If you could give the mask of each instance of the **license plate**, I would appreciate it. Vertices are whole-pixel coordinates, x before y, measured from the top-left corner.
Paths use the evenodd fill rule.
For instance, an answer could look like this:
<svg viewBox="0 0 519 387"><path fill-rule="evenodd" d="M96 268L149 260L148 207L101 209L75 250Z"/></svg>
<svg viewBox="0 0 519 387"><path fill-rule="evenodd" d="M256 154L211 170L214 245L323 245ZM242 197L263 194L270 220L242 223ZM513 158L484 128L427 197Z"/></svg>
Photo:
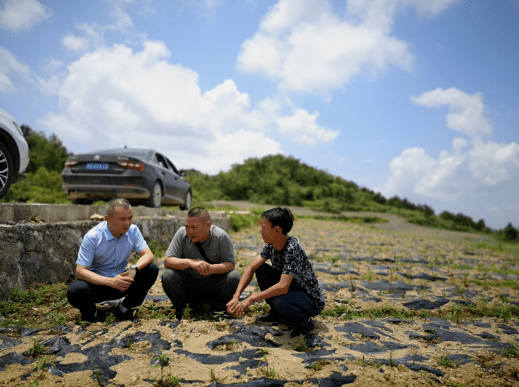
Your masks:
<svg viewBox="0 0 519 387"><path fill-rule="evenodd" d="M107 163L87 163L85 169L88 170L108 170L109 168L109 164Z"/></svg>

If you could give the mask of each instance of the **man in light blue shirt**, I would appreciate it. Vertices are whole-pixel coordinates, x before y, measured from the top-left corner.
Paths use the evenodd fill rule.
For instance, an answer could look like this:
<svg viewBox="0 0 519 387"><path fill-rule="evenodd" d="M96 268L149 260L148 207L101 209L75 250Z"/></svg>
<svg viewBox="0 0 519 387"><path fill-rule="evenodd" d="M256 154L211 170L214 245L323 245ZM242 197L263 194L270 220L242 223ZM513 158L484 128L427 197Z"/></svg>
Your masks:
<svg viewBox="0 0 519 387"><path fill-rule="evenodd" d="M158 268L153 262L153 255L137 226L132 224L133 215L130 203L125 199L117 198L109 201L105 221L97 225L86 234L81 245L76 263L76 280L70 286L67 293L70 304L80 310L83 321L94 321L99 317L97 308L95 304L103 301L124 298L123 302L119 304L116 314L120 319L127 320L133 317L132 309L142 304L148 291L155 282L158 274ZM129 271L126 270L130 255L135 250L140 257L136 264L131 266Z"/></svg>

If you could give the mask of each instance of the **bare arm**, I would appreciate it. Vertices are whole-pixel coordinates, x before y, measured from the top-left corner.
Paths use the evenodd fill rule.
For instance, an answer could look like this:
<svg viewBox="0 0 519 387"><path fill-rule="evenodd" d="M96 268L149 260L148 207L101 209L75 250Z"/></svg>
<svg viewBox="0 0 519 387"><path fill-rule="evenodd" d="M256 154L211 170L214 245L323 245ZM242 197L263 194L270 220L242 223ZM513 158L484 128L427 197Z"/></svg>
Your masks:
<svg viewBox="0 0 519 387"><path fill-rule="evenodd" d="M153 262L154 257L152 252L150 248L149 247L144 249L138 253L140 257L139 259L136 263L136 265L139 270L149 265Z"/></svg>
<svg viewBox="0 0 519 387"><path fill-rule="evenodd" d="M164 256L164 265L166 268L170 268L178 270L182 270L186 269L191 268L195 270L201 274L205 276L213 274L224 274L231 271L235 269L235 263L229 262L225 262L217 264L210 264L206 261L194 259L173 257Z"/></svg>
<svg viewBox="0 0 519 387"><path fill-rule="evenodd" d="M92 284L108 286L116 289L120 291L126 291L134 280L135 279L129 277L127 272L122 273L114 277L104 277L89 270L89 267L81 265L76 265L76 278L83 280ZM153 262L153 254L150 248L146 248L138 253L140 257L136 264L137 268L140 270Z"/></svg>
<svg viewBox="0 0 519 387"><path fill-rule="evenodd" d="M87 282L92 284L99 285L108 286L116 289L120 291L125 291L130 286L133 281L133 278L128 277L128 272L122 273L114 277L105 277L93 272L89 270L89 267L81 265L76 265L76 278Z"/></svg>
<svg viewBox="0 0 519 387"><path fill-rule="evenodd" d="M258 256L245 271L242 276L232 300L227 305L227 309L229 313L238 315L239 316L243 315L246 309L253 303L257 301L285 294L288 292L293 276L285 274L282 274L279 282L272 286L258 293L254 293L240 303L239 298L242 293L249 284L255 272L266 260L260 256Z"/></svg>

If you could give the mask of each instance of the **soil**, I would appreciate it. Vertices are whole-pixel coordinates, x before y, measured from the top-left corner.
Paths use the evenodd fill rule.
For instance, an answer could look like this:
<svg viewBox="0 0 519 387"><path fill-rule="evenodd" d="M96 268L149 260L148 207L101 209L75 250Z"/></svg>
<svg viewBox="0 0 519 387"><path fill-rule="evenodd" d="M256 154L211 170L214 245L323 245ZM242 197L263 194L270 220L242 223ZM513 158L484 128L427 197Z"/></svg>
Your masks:
<svg viewBox="0 0 519 387"><path fill-rule="evenodd" d="M153 367L157 355L165 355L171 359L162 374L178 376L182 385L198 386L219 385L352 386L356 387L399 386L519 386L519 357L504 357L503 348L519 348L519 319L510 316L480 318L472 316L455 321L443 319L450 313L455 313L457 306L484 299L486 308L519 305L519 293L516 289L492 286L491 281L518 280L515 275L498 276L505 269L519 270L519 256L497 249L486 249L491 241L483 236L429 229L408 224L394 215L376 214L390 221L384 224L362 225L307 219L297 220L291 235L298 238L311 258L319 280L326 290L328 309L343 307L351 311L394 309L404 311L413 310L405 305L411 302L428 302L437 306L426 310L439 318L390 319L377 317L346 320L336 317L314 317L315 328L305 341L312 347L307 353L293 349L302 338L290 338L290 326L259 323L254 316L260 311L251 311L242 319L195 318L181 321L141 318L131 321L78 325L79 313L70 306L66 310L70 320L65 326L35 332L0 330L0 360L13 359L10 364L0 361L0 386L27 386L37 377L39 386L147 386L156 385L161 376L161 367ZM258 228L230 233L238 263L237 270L241 270L251 262L263 246ZM43 343L51 339L60 339L61 350L50 356L55 366L36 371L38 360L21 354L33 348L36 339ZM171 311L171 303L165 298L159 278L144 303L145 308ZM316 214L305 209L293 209L298 214ZM459 334L466 342L448 335ZM247 291L256 291L252 282ZM439 363L449 358L461 360ZM480 282L485 274L488 282ZM69 371L59 375L56 370ZM96 370L102 381L96 380ZM104 311L114 306L103 306Z"/></svg>

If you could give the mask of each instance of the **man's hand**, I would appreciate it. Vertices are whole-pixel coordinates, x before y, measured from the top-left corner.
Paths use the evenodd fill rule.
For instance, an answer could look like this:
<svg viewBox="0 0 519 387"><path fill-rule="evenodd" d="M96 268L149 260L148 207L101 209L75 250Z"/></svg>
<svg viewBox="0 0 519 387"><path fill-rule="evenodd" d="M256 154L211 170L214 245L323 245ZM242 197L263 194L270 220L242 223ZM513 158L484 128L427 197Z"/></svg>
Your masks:
<svg viewBox="0 0 519 387"><path fill-rule="evenodd" d="M208 263L204 261L198 260L192 261L191 266L191 267L199 273L204 276L207 276L211 274L211 265Z"/></svg>
<svg viewBox="0 0 519 387"><path fill-rule="evenodd" d="M129 273L126 271L112 278L112 282L110 286L122 292L127 290L134 280L133 278L129 277Z"/></svg>
<svg viewBox="0 0 519 387"><path fill-rule="evenodd" d="M244 300L240 302L238 298L234 298L226 304L227 310L228 313L232 315L239 316L237 317L243 316L245 311L253 302L250 297L249 297Z"/></svg>

